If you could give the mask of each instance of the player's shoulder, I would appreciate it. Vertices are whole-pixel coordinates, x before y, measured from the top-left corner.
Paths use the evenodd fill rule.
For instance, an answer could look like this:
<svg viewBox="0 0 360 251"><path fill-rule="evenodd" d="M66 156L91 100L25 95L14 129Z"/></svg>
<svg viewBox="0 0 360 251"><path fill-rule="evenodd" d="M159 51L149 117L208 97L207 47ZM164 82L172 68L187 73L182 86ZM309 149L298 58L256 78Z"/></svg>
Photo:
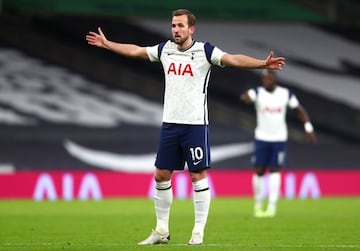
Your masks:
<svg viewBox="0 0 360 251"><path fill-rule="evenodd" d="M204 47L208 46L212 46L209 42L199 41L194 41L190 48L187 50L196 49L204 49ZM167 49L173 50L177 50L177 46L178 46L174 41L170 40L164 42L158 45L160 45L162 44L163 47Z"/></svg>
<svg viewBox="0 0 360 251"><path fill-rule="evenodd" d="M170 40L166 40L168 41L165 41L161 43L159 43L159 46L163 46L165 48L170 49L168 48L172 49L176 48L176 44L172 41Z"/></svg>
<svg viewBox="0 0 360 251"><path fill-rule="evenodd" d="M280 93L289 93L290 91L290 89L286 87L277 85L276 87L276 91Z"/></svg>
<svg viewBox="0 0 360 251"><path fill-rule="evenodd" d="M195 41L194 45L201 47L204 47L206 45L210 45L210 43L205 41Z"/></svg>
<svg viewBox="0 0 360 251"><path fill-rule="evenodd" d="M276 91L277 95L276 96L280 97L278 98L282 97L287 100L293 97L294 98L296 98L296 96L289 88L281 86L277 86L277 90Z"/></svg>
<svg viewBox="0 0 360 251"><path fill-rule="evenodd" d="M268 96L267 95L271 94L273 96L288 96L290 92L291 91L287 88L282 86L277 85L274 91L270 93L266 90L267 89L263 86L254 87L255 92L259 94L260 96L264 95Z"/></svg>
<svg viewBox="0 0 360 251"><path fill-rule="evenodd" d="M173 54L178 52L177 45L176 43L171 40L168 40L163 42L158 45L158 54L161 55L164 53L167 54Z"/></svg>
<svg viewBox="0 0 360 251"><path fill-rule="evenodd" d="M189 51L201 51L199 50L203 51L207 49L206 48L209 44L209 43L201 41L194 41L192 45L189 49L186 50Z"/></svg>
<svg viewBox="0 0 360 251"><path fill-rule="evenodd" d="M211 43L206 41L197 41L195 42L196 48L200 48L205 50L209 50L211 51L215 49L213 48L218 48Z"/></svg>
<svg viewBox="0 0 360 251"><path fill-rule="evenodd" d="M261 86L257 86L252 88L255 92L260 93L267 93L267 89L266 91L265 87Z"/></svg>

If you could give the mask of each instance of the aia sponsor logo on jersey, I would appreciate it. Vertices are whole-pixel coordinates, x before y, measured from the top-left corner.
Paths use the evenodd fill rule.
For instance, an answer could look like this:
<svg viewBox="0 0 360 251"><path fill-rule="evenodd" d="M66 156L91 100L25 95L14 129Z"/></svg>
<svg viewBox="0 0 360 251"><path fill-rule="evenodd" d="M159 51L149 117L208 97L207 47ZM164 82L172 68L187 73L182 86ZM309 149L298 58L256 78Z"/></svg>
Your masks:
<svg viewBox="0 0 360 251"><path fill-rule="evenodd" d="M168 68L167 70L167 74L181 75L183 76L187 74L191 76L195 76L193 74L192 68L190 64L186 64L178 63L180 64L171 63Z"/></svg>
<svg viewBox="0 0 360 251"><path fill-rule="evenodd" d="M263 113L272 113L270 114L280 113L282 112L282 108L280 107L270 107L266 106L263 110Z"/></svg>

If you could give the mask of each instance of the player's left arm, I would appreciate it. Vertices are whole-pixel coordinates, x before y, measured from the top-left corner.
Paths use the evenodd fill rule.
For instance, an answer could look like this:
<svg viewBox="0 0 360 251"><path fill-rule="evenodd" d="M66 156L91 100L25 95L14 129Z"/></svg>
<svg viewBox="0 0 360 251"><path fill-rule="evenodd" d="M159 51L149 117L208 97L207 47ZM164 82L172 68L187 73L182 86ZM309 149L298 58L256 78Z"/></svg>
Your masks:
<svg viewBox="0 0 360 251"><path fill-rule="evenodd" d="M285 58L281 57L277 57L275 58L273 57L274 53L275 52L271 51L265 60L258 59L248 56L240 54L229 54L227 53L222 56L221 60L221 64L224 66L228 66L241 68L256 69L266 69L281 70L285 65Z"/></svg>
<svg viewBox="0 0 360 251"><path fill-rule="evenodd" d="M294 108L294 110L298 118L304 125L304 129L306 133L307 137L310 141L310 142L315 143L317 142L317 139L314 130L313 126L307 113L305 109L299 104L298 106Z"/></svg>

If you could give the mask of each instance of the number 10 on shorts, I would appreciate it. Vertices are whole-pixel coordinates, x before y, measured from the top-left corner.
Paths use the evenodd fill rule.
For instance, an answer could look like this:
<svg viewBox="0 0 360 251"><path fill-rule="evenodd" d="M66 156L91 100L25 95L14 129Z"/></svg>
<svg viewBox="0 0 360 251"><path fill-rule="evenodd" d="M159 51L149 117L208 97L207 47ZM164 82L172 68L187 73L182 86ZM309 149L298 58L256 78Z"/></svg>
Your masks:
<svg viewBox="0 0 360 251"><path fill-rule="evenodd" d="M194 147L196 148L191 147L190 150L192 160L194 165L196 165L202 161L204 155L203 153L203 149L200 147Z"/></svg>

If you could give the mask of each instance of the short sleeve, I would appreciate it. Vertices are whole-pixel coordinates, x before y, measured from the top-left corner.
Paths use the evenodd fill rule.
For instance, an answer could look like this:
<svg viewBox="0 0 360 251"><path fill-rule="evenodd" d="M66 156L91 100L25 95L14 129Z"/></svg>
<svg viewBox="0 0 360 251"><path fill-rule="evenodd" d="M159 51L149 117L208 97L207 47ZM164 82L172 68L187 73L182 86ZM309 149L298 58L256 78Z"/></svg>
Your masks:
<svg viewBox="0 0 360 251"><path fill-rule="evenodd" d="M288 102L288 106L292 109L293 109L299 106L299 102L297 98L294 94L291 94L291 95Z"/></svg>
<svg viewBox="0 0 360 251"><path fill-rule="evenodd" d="M222 56L226 54L226 53L221 50L217 47L214 47L211 57L211 62L212 64L217 65L221 67L225 67L221 64L221 60Z"/></svg>
<svg viewBox="0 0 360 251"><path fill-rule="evenodd" d="M146 51L149 59L152 63L153 62L159 61L158 52L158 46L160 45L156 45L154 46L150 46L146 47Z"/></svg>
<svg viewBox="0 0 360 251"><path fill-rule="evenodd" d="M256 99L256 95L257 97L256 91L253 89L249 89L247 93L253 103Z"/></svg>

